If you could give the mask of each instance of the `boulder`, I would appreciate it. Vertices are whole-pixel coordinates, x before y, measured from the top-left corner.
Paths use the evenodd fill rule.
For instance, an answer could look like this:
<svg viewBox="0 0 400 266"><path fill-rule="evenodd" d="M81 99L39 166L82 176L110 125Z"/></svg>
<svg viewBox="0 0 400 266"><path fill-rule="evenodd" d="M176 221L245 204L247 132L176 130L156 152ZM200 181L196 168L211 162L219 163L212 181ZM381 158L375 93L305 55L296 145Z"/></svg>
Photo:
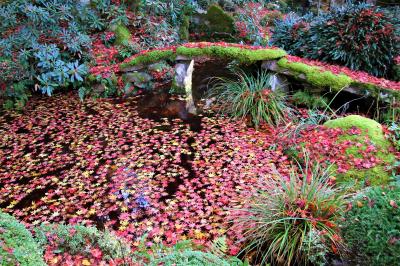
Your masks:
<svg viewBox="0 0 400 266"><path fill-rule="evenodd" d="M371 185L376 185L387 184L389 181L391 176L387 168L388 166L392 166L396 158L393 152L393 148L390 141L386 139L382 126L377 121L357 115L352 115L328 121L323 125L330 128L339 128L347 131L348 130L358 128L362 133L353 134L345 133L337 140L341 142L350 141L356 145L351 146L345 150L346 155L356 158L361 158L360 151L365 151L371 145L375 146L375 150L370 152L379 161L375 166L368 169L351 169L345 173L341 174L338 174L338 181L361 181L368 180Z"/></svg>

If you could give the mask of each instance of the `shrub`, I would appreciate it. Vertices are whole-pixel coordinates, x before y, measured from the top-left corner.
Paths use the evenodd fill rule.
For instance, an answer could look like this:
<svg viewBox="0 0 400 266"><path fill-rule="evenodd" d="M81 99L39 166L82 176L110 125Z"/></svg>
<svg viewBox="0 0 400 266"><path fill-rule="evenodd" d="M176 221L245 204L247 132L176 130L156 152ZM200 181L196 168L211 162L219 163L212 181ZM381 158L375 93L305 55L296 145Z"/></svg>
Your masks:
<svg viewBox="0 0 400 266"><path fill-rule="evenodd" d="M238 234L244 245L242 253L253 254L258 262L263 265L270 261L275 264L298 265L307 264L311 262L315 264L323 263L328 252L338 252L342 245L337 223L341 215L344 202L339 190L330 186L330 168L324 169L318 165L313 165L308 158L298 172L292 171L288 179L278 173L264 180L267 189L256 193L243 208L232 215L233 231Z"/></svg>
<svg viewBox="0 0 400 266"><path fill-rule="evenodd" d="M107 0L92 0L90 6L82 1L69 0L39 1L20 0L16 1L10 1L0 6L0 61L6 61L16 75L5 81L0 76L0 86L5 87L6 93L0 93L0 97L8 98L9 105L21 106L26 100L29 95L29 90L33 88L40 89L43 93L51 95L55 88L79 88L87 73L86 66L90 56L91 39L88 35L104 29L111 25L120 25L129 23L122 5L118 7ZM24 81L25 92L24 96L20 89L17 97L13 91L14 83Z"/></svg>
<svg viewBox="0 0 400 266"><path fill-rule="evenodd" d="M269 31L266 24L271 23L274 19L274 15L277 12L271 11L264 7L264 5L260 3L250 3L243 6L243 8L238 8L236 11L237 15L235 25L239 32L239 37L244 38L245 41L251 43L255 45L266 45L268 41L269 37Z"/></svg>
<svg viewBox="0 0 400 266"><path fill-rule="evenodd" d="M265 72L259 72L257 76L249 75L240 70L237 76L238 78L235 80L223 78L216 78L216 83L213 87L210 94L211 96L215 96L220 105L220 110L223 112L235 117L242 119L250 119L251 123L257 127L264 122L272 125L276 125L286 121L285 114L289 109L285 103L285 95L278 89L274 91L271 90L272 78L273 76Z"/></svg>
<svg viewBox="0 0 400 266"><path fill-rule="evenodd" d="M37 266L46 265L42 258L42 254L43 250L37 245L32 236L30 232L26 229L24 225L20 223L14 218L7 214L0 212L0 265L18 265Z"/></svg>
<svg viewBox="0 0 400 266"><path fill-rule="evenodd" d="M140 243L138 248L134 255L135 261L141 265L149 265L153 266L162 265L169 265L184 266L188 265L205 266L246 266L249 264L241 261L237 258L226 255L228 249L225 237L215 239L209 249L199 245L195 245L191 240L180 241L171 247L166 246L162 244L155 244L147 245L144 237Z"/></svg>
<svg viewBox="0 0 400 266"><path fill-rule="evenodd" d="M314 17L309 15L301 18L290 16L276 25L273 36L275 45L279 46L296 55L321 60L327 62L341 64L349 67L354 70L362 70L377 76L383 76L387 75L394 61L394 57L398 54L398 47L396 47L396 38L394 22L391 17L386 16L380 9L364 4L348 5L344 8L333 11L333 12Z"/></svg>
<svg viewBox="0 0 400 266"><path fill-rule="evenodd" d="M111 259L122 259L130 256L130 247L128 243L120 239L112 233L108 231L101 232L94 227L89 227L78 225L71 225L55 224L53 225L42 225L36 228L35 229L35 239L43 248L52 247L46 251L53 250L54 254L61 253L61 254L65 253L73 255L81 255L85 257L93 257L93 249L101 251L101 258L97 258L107 261Z"/></svg>
<svg viewBox="0 0 400 266"><path fill-rule="evenodd" d="M356 254L359 263L366 265L397 265L400 259L400 210L397 205L400 204L400 187L389 188L373 187L357 194L352 201L352 207L346 214L342 229L344 239L348 244L351 252Z"/></svg>

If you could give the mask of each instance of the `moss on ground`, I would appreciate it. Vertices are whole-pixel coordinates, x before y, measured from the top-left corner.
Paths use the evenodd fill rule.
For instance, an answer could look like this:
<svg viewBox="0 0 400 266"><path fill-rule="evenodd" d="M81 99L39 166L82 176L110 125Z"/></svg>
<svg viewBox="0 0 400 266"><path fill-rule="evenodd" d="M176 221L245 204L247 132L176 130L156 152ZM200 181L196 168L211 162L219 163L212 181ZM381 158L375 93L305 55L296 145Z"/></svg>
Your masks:
<svg viewBox="0 0 400 266"><path fill-rule="evenodd" d="M115 43L118 45L121 45L130 41L132 37L132 36L128 28L121 24L120 24L116 26L114 31L116 39Z"/></svg>
<svg viewBox="0 0 400 266"><path fill-rule="evenodd" d="M24 225L20 223L13 217L0 211L0 265L18 265L37 266L46 265L43 260L42 255L43 251L38 245L33 238L31 233L26 229Z"/></svg>
<svg viewBox="0 0 400 266"><path fill-rule="evenodd" d="M337 75L329 71L323 71L318 67L314 66L310 66L306 64L299 62L289 62L287 58L281 58L277 64L282 68L288 69L292 71L296 74L304 74L306 77L308 82L313 85L319 87L329 87L334 90L338 91L345 87L350 86L353 80L346 75L341 74Z"/></svg>
<svg viewBox="0 0 400 266"><path fill-rule="evenodd" d="M369 169L351 169L343 174L338 174L338 182L345 182L357 180L359 182L367 180L373 185L387 184L390 179L390 175L386 168L388 166L392 165L397 157L388 150L392 147L390 141L386 139L381 125L377 122L371 119L356 115L351 115L346 117L328 121L324 125L330 128L340 128L344 130L348 130L355 127L361 129L361 134L353 135L345 134L339 138L338 142L350 141L360 143L361 147L352 146L346 149L346 154L355 158L362 158L358 151L362 150L366 150L368 145L365 142L366 136L377 149L375 156L378 159L382 161L375 166Z"/></svg>

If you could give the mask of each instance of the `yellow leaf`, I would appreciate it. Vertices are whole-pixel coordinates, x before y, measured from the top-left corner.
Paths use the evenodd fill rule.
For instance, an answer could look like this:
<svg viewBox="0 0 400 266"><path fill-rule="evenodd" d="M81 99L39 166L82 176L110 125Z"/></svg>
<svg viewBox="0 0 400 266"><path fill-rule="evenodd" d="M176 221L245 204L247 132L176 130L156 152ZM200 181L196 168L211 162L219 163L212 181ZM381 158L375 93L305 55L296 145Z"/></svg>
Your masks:
<svg viewBox="0 0 400 266"><path fill-rule="evenodd" d="M82 265L86 266L90 266L91 264L89 260L87 259L83 259L82 261Z"/></svg>

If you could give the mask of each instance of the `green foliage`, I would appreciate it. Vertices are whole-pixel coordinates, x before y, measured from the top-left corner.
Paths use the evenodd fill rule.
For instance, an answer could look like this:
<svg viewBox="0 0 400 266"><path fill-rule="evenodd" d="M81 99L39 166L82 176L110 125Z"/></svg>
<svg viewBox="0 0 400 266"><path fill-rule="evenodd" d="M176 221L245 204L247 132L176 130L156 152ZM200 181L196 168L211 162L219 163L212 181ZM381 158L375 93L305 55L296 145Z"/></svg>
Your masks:
<svg viewBox="0 0 400 266"><path fill-rule="evenodd" d="M190 21L190 17L186 15L184 16L183 17L182 22L179 29L179 36L181 41L188 41L189 39L189 33Z"/></svg>
<svg viewBox="0 0 400 266"><path fill-rule="evenodd" d="M351 182L355 181L359 182L368 180L373 185L387 184L390 180L390 174L387 167L393 165L395 158L394 154L390 153L389 149L392 145L389 140L386 139L381 125L376 121L357 115L351 115L346 117L328 121L324 125L331 128L340 128L344 130L348 130L353 128L357 128L361 130L361 134L345 134L340 137L338 141L343 142L349 141L355 143L362 143L361 148L354 145L346 149L346 154L360 159L359 149L366 151L368 144L365 139L368 138L377 149L374 153L374 156L382 162L373 167L368 169L351 169L345 173L337 176L339 182Z"/></svg>
<svg viewBox="0 0 400 266"><path fill-rule="evenodd" d="M298 75L303 74L305 75L308 82L314 86L319 87L328 87L336 91L339 91L345 87L349 86L352 82L351 78L347 76L342 74L336 75L329 71L323 71L318 67L314 66L310 66L306 64L298 62L289 62L287 58L283 58L278 61L278 66L283 68L288 69Z"/></svg>
<svg viewBox="0 0 400 266"><path fill-rule="evenodd" d="M91 42L89 34L106 28L107 21L117 22L122 21L120 9L106 1L99 0L93 1L93 5L86 5L78 1L69 0L65 1L58 0L50 1L39 0L39 1L18 0L9 2L0 6L0 57L8 63L8 69L12 69L13 75L6 80L0 78L0 83L4 83L9 91L13 91L14 83L24 81L26 93L22 96L15 97L13 92L0 96L8 98L8 102L13 101L13 105L21 106L25 102L29 93L28 89L34 85L40 88L42 92L50 95L55 88L77 87L87 73L84 63L87 57ZM24 98L24 101L15 101L15 98Z"/></svg>
<svg viewBox="0 0 400 266"><path fill-rule="evenodd" d="M393 68L393 76L395 81L399 81L400 83L400 64L396 65Z"/></svg>
<svg viewBox="0 0 400 266"><path fill-rule="evenodd" d="M400 124L395 122L392 122L391 127L390 125L389 129L391 133L390 138L395 148L399 151L400 151Z"/></svg>
<svg viewBox="0 0 400 266"><path fill-rule="evenodd" d="M66 252L73 255L76 254L80 254L90 258L90 250L97 247L102 251L104 258L107 260L118 258L125 258L130 256L130 247L128 243L120 239L112 233L108 231L101 232L94 227L89 227L78 225L69 225L58 224L54 225L42 225L36 228L35 229L35 240L44 248L46 245L51 243L52 246L56 246L61 253Z"/></svg>
<svg viewBox="0 0 400 266"><path fill-rule="evenodd" d="M134 255L135 261L144 265L155 266L159 265L194 266L237 266L248 266L248 264L241 261L235 257L226 256L226 245L225 238L218 238L213 243L210 252L205 251L203 246L195 245L191 240L180 241L171 247L165 246L162 244L154 244L149 247L145 242L146 237L145 235L142 239L138 248Z"/></svg>
<svg viewBox="0 0 400 266"><path fill-rule="evenodd" d="M344 240L348 243L351 253L356 254L358 259L357 262L366 265L398 265L400 258L400 209L397 207L400 202L400 187L388 187L384 188L380 187L372 187L367 190L360 192L352 199L352 209L346 213L342 229Z"/></svg>
<svg viewBox="0 0 400 266"><path fill-rule="evenodd" d="M46 265L43 260L42 257L43 250L36 244L30 232L26 229L24 225L20 223L13 217L0 211L0 264L5 266L10 265L37 266Z"/></svg>
<svg viewBox="0 0 400 266"><path fill-rule="evenodd" d="M28 100L28 99L30 95L30 91L26 88L28 83L25 79L21 81L17 82L6 86L5 90L3 91L3 95L0 94L0 96L2 96L6 98L6 100L2 107L5 109L11 109L22 110Z"/></svg>
<svg viewBox="0 0 400 266"><path fill-rule="evenodd" d="M224 78L216 78L217 82L211 90L210 96L215 96L220 106L221 111L235 117L242 119L249 119L254 126L258 128L260 124L264 122L273 125L277 125L286 121L285 113L289 113L289 109L285 102L285 95L278 89L274 91L271 90L272 78L273 76L265 72L261 72L255 77L240 71L237 75L237 79L233 80Z"/></svg>
<svg viewBox="0 0 400 266"><path fill-rule="evenodd" d="M314 95L307 91L297 91L293 96L292 94L291 100L296 104L305 106L311 109L321 108L325 108L327 105L328 101L326 98L316 95Z"/></svg>
<svg viewBox="0 0 400 266"><path fill-rule="evenodd" d="M289 16L283 21L277 24L274 30L274 44L286 50L290 53L296 55L316 59L327 62L341 64L349 67L354 70L363 70L374 75L381 76L387 75L394 62L394 58L399 52L399 48L396 44L395 22L391 17L387 16L380 10L365 4L359 4L357 5L347 5L346 7L316 16L312 16L308 15L301 18L293 16Z"/></svg>
<svg viewBox="0 0 400 266"><path fill-rule="evenodd" d="M334 188L329 185L330 171L329 167L325 169L318 165L313 165L305 154L305 162L303 166L299 165L299 172L291 171L289 180L277 172L274 176L268 177L263 181L269 189L257 192L249 201L243 209L239 209L237 214L233 215L232 221L233 225L232 230L241 234L244 239L244 248L242 252L247 254L255 252L255 259L263 265L270 261L275 264L298 265L320 262L334 246L339 250L342 246L338 232L337 223L341 216L344 205L344 201L338 188Z"/></svg>

